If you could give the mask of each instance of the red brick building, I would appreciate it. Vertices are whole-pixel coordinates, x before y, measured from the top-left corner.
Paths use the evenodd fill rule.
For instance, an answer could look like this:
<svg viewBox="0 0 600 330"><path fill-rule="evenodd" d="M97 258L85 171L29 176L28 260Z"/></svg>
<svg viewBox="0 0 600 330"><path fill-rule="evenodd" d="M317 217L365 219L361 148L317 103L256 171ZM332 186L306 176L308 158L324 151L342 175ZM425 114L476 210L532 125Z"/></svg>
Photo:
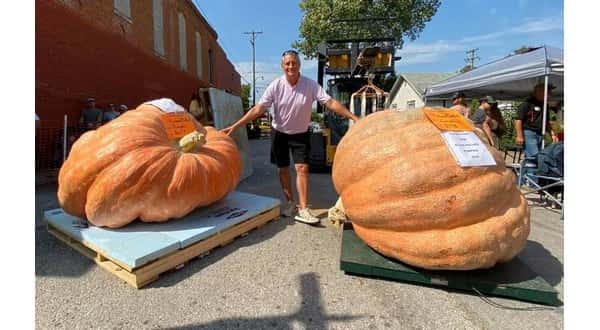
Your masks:
<svg viewBox="0 0 600 330"><path fill-rule="evenodd" d="M35 25L36 38L35 45L36 67L35 72L36 112L41 119L40 131L55 129L62 126L64 115L68 116L69 124L74 125L78 120L86 98L92 96L96 98L98 108L105 108L108 103L123 104L133 108L145 101L162 97L169 97L185 107L189 105L191 94L199 88L212 86L240 96L240 76L217 42L218 36L190 0L36 0L35 7L36 18ZM44 141L39 141L35 157L44 158Z"/></svg>

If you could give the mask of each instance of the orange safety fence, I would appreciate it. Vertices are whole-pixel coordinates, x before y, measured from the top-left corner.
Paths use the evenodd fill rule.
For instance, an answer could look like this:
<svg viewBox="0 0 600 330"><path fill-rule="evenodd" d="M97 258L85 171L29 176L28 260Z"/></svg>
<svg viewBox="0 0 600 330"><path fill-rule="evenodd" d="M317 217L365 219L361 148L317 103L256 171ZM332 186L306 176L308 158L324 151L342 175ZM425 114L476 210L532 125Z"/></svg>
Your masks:
<svg viewBox="0 0 600 330"><path fill-rule="evenodd" d="M39 125L36 129L35 134L35 167L36 171L43 170L48 170L59 169L63 162L63 155L65 155L64 140L64 120L41 120ZM85 128L79 125L67 124L67 136L66 155L76 140L85 132Z"/></svg>

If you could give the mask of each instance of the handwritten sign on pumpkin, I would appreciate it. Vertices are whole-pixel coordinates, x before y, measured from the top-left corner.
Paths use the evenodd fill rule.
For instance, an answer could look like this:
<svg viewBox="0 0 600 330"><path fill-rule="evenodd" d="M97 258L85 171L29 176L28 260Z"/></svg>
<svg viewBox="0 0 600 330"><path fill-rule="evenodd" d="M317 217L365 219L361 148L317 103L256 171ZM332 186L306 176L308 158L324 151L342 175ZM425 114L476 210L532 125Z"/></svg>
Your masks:
<svg viewBox="0 0 600 330"><path fill-rule="evenodd" d="M432 123L439 129L443 131L473 131L474 127L465 119L463 115L456 110L423 110L425 114Z"/></svg>
<svg viewBox="0 0 600 330"><path fill-rule="evenodd" d="M178 112L169 113L163 114L160 117L167 132L168 137L172 140L180 138L194 131L196 127L187 113Z"/></svg>

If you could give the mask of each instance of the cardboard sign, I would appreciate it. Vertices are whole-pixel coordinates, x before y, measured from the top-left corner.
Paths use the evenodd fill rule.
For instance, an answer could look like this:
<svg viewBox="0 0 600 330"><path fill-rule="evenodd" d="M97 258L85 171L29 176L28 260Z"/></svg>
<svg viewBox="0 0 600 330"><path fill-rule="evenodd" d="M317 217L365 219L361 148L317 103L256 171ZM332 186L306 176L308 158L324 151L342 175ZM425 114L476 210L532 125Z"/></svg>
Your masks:
<svg viewBox="0 0 600 330"><path fill-rule="evenodd" d="M482 166L495 166L496 162L484 143L479 138L474 132L469 131L457 132L452 131L448 132L443 132L442 136L446 142L451 152L461 167Z"/></svg>
<svg viewBox="0 0 600 330"><path fill-rule="evenodd" d="M162 114L160 117L167 132L167 134L170 140L181 138L187 134L192 132L196 130L196 127L187 113L177 112L170 113Z"/></svg>
<svg viewBox="0 0 600 330"><path fill-rule="evenodd" d="M469 123L466 120L457 110L423 110L428 119L439 129L443 131L473 131L474 127Z"/></svg>

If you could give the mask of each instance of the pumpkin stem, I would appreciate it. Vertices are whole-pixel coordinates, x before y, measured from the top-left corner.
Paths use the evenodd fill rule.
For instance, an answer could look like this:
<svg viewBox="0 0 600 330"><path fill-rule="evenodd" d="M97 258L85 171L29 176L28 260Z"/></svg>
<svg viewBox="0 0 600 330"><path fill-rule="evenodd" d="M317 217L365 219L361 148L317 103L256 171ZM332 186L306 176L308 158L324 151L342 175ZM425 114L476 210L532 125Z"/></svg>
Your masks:
<svg viewBox="0 0 600 330"><path fill-rule="evenodd" d="M206 143L206 139L205 134L201 133L197 131L194 131L184 136L179 140L178 144L180 152L189 152Z"/></svg>

